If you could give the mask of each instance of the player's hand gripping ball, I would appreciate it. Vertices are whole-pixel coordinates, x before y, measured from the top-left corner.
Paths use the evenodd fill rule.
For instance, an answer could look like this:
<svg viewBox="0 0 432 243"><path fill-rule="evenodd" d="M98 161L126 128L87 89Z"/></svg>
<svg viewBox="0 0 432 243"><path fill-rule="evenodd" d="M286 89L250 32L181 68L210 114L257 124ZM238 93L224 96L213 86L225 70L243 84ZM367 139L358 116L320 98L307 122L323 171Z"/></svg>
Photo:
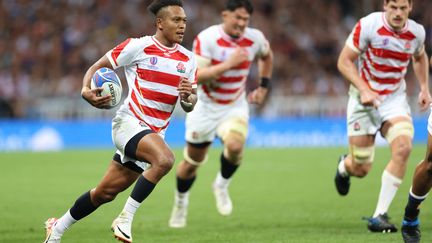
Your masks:
<svg viewBox="0 0 432 243"><path fill-rule="evenodd" d="M103 91L98 95L103 96L110 94L112 98L110 104L108 108L112 108L116 106L120 103L122 95L122 87L121 82L119 78L114 71L108 68L104 67L97 70L94 74L91 80L91 88L93 89L98 87L102 87Z"/></svg>

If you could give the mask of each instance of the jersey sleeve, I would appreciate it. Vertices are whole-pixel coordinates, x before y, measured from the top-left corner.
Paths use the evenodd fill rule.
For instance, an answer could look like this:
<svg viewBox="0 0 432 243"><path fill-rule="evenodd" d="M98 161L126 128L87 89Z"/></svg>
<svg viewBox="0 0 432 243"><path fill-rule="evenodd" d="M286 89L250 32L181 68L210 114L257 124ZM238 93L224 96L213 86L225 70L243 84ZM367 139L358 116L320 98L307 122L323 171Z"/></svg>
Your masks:
<svg viewBox="0 0 432 243"><path fill-rule="evenodd" d="M139 42L139 39L133 38L129 38L124 41L106 53L106 55L114 69L132 64L134 62L137 55L142 49L138 42Z"/></svg>
<svg viewBox="0 0 432 243"><path fill-rule="evenodd" d="M418 38L416 39L417 43L416 44L416 48L413 55L416 56L421 55L424 50L424 44L426 36L426 34L425 30L423 26L419 25L418 30Z"/></svg>
<svg viewBox="0 0 432 243"><path fill-rule="evenodd" d="M367 21L366 22L364 17L357 22L346 41L346 45L348 46L357 53L361 53L366 50L366 49L370 42L369 33L371 26L368 26Z"/></svg>
<svg viewBox="0 0 432 243"><path fill-rule="evenodd" d="M195 39L193 43L193 51L195 54L207 59L211 59L211 46L208 40L211 38L207 38L203 37L203 34L199 34Z"/></svg>
<svg viewBox="0 0 432 243"><path fill-rule="evenodd" d="M256 30L257 34L255 35L259 38L257 38L258 45L258 49L257 56L264 57L268 55L270 51L270 45L268 40L267 40L262 32L258 30Z"/></svg>
<svg viewBox="0 0 432 243"><path fill-rule="evenodd" d="M196 56L192 56L192 68L190 72L189 73L188 79L192 84L192 88L195 89L197 88L197 63L195 57Z"/></svg>

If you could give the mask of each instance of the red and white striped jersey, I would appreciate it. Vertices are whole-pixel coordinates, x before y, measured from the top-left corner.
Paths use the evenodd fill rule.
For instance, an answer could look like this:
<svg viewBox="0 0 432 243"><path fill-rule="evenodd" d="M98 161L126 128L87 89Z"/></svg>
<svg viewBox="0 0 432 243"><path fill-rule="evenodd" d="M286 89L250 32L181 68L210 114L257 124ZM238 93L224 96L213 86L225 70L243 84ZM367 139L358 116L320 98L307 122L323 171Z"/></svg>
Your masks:
<svg viewBox="0 0 432 243"><path fill-rule="evenodd" d="M269 52L269 44L262 32L256 29L247 27L243 36L237 39L233 39L223 31L222 25L215 25L209 27L198 34L194 41L193 48L195 54L207 59L211 60L211 65L216 65L226 60L232 53L236 47L243 47L248 53L248 60L242 63L236 67L223 73L219 79L213 81L211 86L205 84L201 85L198 93L200 102L224 104L229 104L237 100L242 96L245 97L245 87L246 81L250 68L252 62L256 56L266 56Z"/></svg>
<svg viewBox="0 0 432 243"><path fill-rule="evenodd" d="M114 68L124 67L127 82L129 89L128 95L123 104L117 112L125 112L130 114L146 124L155 132L160 132L167 127L179 95L177 88L181 77L187 78L192 84L193 89L197 87L196 80L196 73L197 65L195 59L194 54L178 44L171 48L166 47L156 40L154 36L147 36L139 38L129 38L105 54Z"/></svg>
<svg viewBox="0 0 432 243"><path fill-rule="evenodd" d="M360 54L358 66L359 66L359 73L363 79L367 82L370 88L381 95L387 95L392 93L400 88L405 88L406 86L404 78L412 56L421 54L424 50L425 31L423 26L412 20L408 19L404 28L398 32L394 31L387 21L384 12L375 12L359 20L345 43L356 52Z"/></svg>

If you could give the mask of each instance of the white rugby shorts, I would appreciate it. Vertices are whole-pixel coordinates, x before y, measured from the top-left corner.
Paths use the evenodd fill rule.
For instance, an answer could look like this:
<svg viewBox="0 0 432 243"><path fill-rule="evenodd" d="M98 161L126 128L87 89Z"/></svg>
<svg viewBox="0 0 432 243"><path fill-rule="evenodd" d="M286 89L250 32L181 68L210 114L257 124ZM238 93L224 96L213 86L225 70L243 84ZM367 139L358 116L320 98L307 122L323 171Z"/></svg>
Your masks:
<svg viewBox="0 0 432 243"><path fill-rule="evenodd" d="M249 118L249 108L247 100L241 97L241 98L231 104L221 104L205 102L199 100L192 112L187 113L186 118L186 129L185 138L187 142L194 143L212 142L217 135L217 131L224 122L231 119L236 118L242 119L248 122Z"/></svg>
<svg viewBox="0 0 432 243"><path fill-rule="evenodd" d="M112 138L113 142L117 149L116 154L120 156L120 162L127 167L131 167L126 165L126 163L133 163L144 171L146 169L150 167L150 164L144 161L139 161L124 154L126 145L134 136L143 131L147 130L151 130L151 128L143 122L139 120L133 116L127 113L123 112L117 112L116 116L112 120ZM164 139L165 130L158 133Z"/></svg>
<svg viewBox="0 0 432 243"><path fill-rule="evenodd" d="M379 130L384 122L393 118L402 116L407 117L411 117L411 112L404 89L399 89L399 90L385 97L382 103L376 109L371 106L363 106L360 102L359 96L354 95L350 95L347 107L347 124L348 136L375 135Z"/></svg>

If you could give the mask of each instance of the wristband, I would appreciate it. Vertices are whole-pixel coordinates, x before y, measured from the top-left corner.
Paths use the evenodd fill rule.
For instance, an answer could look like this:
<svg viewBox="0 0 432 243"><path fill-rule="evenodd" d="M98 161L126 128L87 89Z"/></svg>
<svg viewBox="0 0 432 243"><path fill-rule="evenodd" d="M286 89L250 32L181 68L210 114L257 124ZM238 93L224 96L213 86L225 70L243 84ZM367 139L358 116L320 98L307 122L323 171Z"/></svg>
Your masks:
<svg viewBox="0 0 432 243"><path fill-rule="evenodd" d="M261 77L261 80L260 87L267 88L267 90L270 86L270 78L266 77Z"/></svg>

